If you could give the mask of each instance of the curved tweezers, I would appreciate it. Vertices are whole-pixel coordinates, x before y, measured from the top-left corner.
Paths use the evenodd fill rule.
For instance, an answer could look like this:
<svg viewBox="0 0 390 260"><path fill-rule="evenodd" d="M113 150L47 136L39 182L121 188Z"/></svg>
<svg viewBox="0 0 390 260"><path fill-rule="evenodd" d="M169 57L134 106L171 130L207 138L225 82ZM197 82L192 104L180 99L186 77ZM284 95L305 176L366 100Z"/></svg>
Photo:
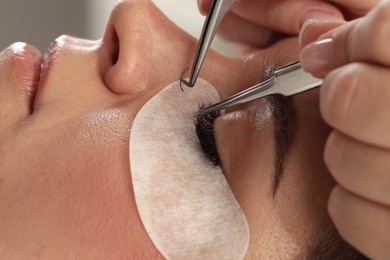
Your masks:
<svg viewBox="0 0 390 260"><path fill-rule="evenodd" d="M189 87L193 87L195 84L199 74L201 67L216 33L217 30L223 18L229 9L237 0L213 0L204 24L201 35L199 41L196 53L194 58L190 76L189 81L182 79L181 80L182 83Z"/></svg>
<svg viewBox="0 0 390 260"><path fill-rule="evenodd" d="M273 94L280 94L286 96L297 94L320 86L322 83L322 79L317 78L306 72L302 69L299 61L295 61L277 69L271 78L236 94L224 100L203 109L198 112L199 115L205 114L224 109L233 106L255 100Z"/></svg>

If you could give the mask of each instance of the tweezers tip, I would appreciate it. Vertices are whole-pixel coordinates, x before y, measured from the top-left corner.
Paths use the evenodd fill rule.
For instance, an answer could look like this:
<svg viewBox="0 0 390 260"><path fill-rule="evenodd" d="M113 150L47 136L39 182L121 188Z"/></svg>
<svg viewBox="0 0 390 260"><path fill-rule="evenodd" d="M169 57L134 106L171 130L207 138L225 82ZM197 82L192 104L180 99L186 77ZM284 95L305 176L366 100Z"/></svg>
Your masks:
<svg viewBox="0 0 390 260"><path fill-rule="evenodd" d="M190 88L194 87L195 84L189 81L187 81L182 78L180 79L180 83L186 85L188 87L192 87Z"/></svg>

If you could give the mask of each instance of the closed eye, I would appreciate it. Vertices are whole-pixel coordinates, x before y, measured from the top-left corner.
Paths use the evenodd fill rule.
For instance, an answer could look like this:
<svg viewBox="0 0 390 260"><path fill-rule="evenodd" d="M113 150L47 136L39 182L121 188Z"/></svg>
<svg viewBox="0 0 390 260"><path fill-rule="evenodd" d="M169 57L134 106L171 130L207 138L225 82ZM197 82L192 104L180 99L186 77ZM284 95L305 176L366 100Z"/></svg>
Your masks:
<svg viewBox="0 0 390 260"><path fill-rule="evenodd" d="M278 95L273 95L265 98L266 101L270 103L274 120L274 127L275 155L275 168L273 184L273 195L275 196L282 178L284 170L284 160L293 142L296 128L297 116L294 103L291 99ZM195 118L195 123L196 133L199 139L202 149L209 160L216 166L220 165L220 161L214 136L213 126L215 119L220 116L220 111L202 115L197 114ZM264 56L263 60L262 75L262 79L265 80L272 76L274 71L278 64L277 59L270 59ZM204 108L205 104L200 105L200 110Z"/></svg>
<svg viewBox="0 0 390 260"><path fill-rule="evenodd" d="M214 132L213 130L214 120L220 116L220 111L200 115L198 113L195 118L195 126L196 134L199 140L202 149L205 154L206 158L210 161L216 166L220 166L220 161L215 141ZM206 107L205 103L198 106L200 110Z"/></svg>

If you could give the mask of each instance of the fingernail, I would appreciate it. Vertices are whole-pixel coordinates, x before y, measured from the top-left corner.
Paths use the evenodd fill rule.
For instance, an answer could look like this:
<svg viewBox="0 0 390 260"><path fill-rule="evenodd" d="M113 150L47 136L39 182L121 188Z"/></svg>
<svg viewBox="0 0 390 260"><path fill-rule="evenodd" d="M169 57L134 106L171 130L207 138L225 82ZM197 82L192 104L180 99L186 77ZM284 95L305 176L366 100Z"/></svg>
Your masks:
<svg viewBox="0 0 390 260"><path fill-rule="evenodd" d="M301 20L300 27L309 19L325 21L323 20L343 20L343 18L340 13L338 16L337 14L322 10L314 9L315 10L310 10L307 12L305 14L302 18Z"/></svg>
<svg viewBox="0 0 390 260"><path fill-rule="evenodd" d="M327 38L310 44L303 48L300 54L300 58L303 68L307 71L312 73L316 73L320 72L325 71L330 67L330 63L333 40L331 38Z"/></svg>

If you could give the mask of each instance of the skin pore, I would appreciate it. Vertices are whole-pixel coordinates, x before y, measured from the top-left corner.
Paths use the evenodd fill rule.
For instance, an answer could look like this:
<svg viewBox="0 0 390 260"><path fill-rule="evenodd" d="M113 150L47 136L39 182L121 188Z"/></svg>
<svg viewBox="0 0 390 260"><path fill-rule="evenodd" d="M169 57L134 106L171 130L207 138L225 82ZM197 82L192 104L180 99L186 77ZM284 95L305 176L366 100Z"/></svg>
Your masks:
<svg viewBox="0 0 390 260"><path fill-rule="evenodd" d="M170 83L178 80L183 70L191 64L197 42L167 19L150 1L122 1L113 11L102 41L91 41L62 36L55 41L48 69L41 76L37 89L30 93L31 98L25 98L26 88L33 88L37 75L23 68L39 57L30 45L15 45L2 52L0 58L0 103L3 107L0 112L0 221L0 258L11 259L28 257L50 259L66 258L121 259L129 258L156 259L161 258L145 231L135 205L129 166L129 136L133 120L142 106L153 96ZM318 109L318 90L314 90L289 98L296 116L291 144L283 157L283 170L278 187L274 193L276 147L275 139L283 135L283 123L279 122L276 102L269 99L262 99L230 109L215 121L214 132L222 168L231 188L247 218L250 230L250 243L247 259L301 258L307 254L322 223L326 221L326 202L333 181L325 169L322 158L324 140L329 130L322 121ZM200 76L214 85L223 99L262 80L265 60L281 65L297 59L299 50L297 39L291 38L246 58L232 58L210 51ZM285 107L281 111L289 112L291 108Z"/></svg>

